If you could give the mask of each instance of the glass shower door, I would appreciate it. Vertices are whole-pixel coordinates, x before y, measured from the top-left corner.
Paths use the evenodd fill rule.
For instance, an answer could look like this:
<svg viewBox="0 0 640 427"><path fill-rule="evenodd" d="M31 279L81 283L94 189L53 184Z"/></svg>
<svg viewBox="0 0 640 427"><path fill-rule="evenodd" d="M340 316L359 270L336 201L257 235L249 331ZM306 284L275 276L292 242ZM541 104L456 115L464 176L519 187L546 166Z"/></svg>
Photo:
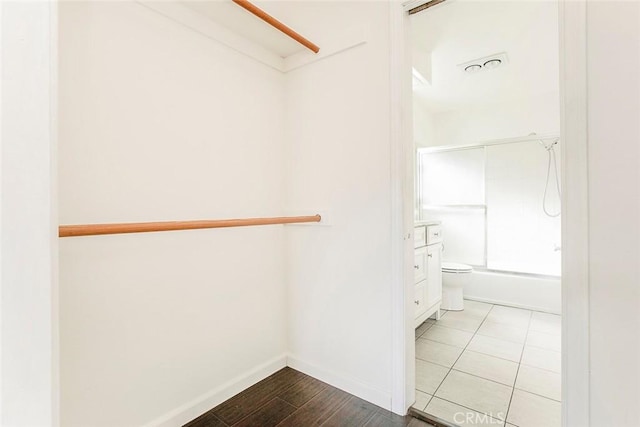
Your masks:
<svg viewBox="0 0 640 427"><path fill-rule="evenodd" d="M541 207L547 177L548 155L544 147L537 141L524 142L487 146L486 153L487 249L487 269L557 276L561 273L560 241L561 243L560 217L553 218L546 215ZM552 163L550 172L549 191L547 195L547 207L549 211L559 212L560 202L555 185L555 170Z"/></svg>
<svg viewBox="0 0 640 427"><path fill-rule="evenodd" d="M425 220L436 220L442 222L443 240L444 249L442 255L443 260L480 266L484 266L486 261L485 244L485 200L484 191L485 158L484 147L472 147L474 148L456 149L421 153L419 161L420 174L421 218Z"/></svg>

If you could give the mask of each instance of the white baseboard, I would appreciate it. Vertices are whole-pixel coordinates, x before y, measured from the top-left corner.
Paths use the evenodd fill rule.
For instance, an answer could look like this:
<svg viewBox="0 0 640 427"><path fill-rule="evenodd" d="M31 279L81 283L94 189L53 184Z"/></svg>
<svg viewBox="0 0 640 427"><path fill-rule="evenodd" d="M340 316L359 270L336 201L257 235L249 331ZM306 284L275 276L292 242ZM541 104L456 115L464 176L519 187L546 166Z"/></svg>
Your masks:
<svg viewBox="0 0 640 427"><path fill-rule="evenodd" d="M391 394L354 379L345 376L338 373L326 370L315 365L301 360L292 355L288 355L287 360L287 366L306 374L369 402L388 410L391 410Z"/></svg>
<svg viewBox="0 0 640 427"><path fill-rule="evenodd" d="M287 356L283 354L245 373L177 408L144 425L143 427L172 427L181 426L242 391L281 369L287 366Z"/></svg>

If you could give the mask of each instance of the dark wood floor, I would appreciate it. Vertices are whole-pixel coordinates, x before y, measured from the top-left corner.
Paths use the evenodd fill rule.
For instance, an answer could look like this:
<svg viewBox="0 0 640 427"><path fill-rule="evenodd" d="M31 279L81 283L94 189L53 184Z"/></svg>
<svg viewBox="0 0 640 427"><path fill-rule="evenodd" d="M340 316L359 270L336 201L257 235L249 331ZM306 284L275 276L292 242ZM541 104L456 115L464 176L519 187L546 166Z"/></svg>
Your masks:
<svg viewBox="0 0 640 427"><path fill-rule="evenodd" d="M388 427L425 427L430 425L408 416L404 417L399 416L295 370L288 368L284 368L212 409L183 427L269 427L273 426L288 427L324 426L331 427L345 426Z"/></svg>

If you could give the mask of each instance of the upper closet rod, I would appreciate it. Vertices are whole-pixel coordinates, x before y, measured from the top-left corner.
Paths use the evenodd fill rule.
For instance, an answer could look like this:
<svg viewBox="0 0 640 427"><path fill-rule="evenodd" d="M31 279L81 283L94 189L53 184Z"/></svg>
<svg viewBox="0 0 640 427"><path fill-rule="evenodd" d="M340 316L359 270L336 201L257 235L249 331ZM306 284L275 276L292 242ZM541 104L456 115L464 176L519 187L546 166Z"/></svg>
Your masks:
<svg viewBox="0 0 640 427"><path fill-rule="evenodd" d="M72 225L63 225L59 226L59 237L69 237L114 234L167 231L233 227L263 225L321 222L321 216L317 214L310 216L276 217L258 218L235 219L213 220L181 221L130 223L96 224Z"/></svg>
<svg viewBox="0 0 640 427"><path fill-rule="evenodd" d="M266 22L306 47L315 53L319 52L320 48L316 45L264 11L246 0L231 0L235 3Z"/></svg>
<svg viewBox="0 0 640 427"><path fill-rule="evenodd" d="M446 0L432 0L425 2L422 4L413 8L409 9L408 13L411 15L422 11L441 3L445 1Z"/></svg>

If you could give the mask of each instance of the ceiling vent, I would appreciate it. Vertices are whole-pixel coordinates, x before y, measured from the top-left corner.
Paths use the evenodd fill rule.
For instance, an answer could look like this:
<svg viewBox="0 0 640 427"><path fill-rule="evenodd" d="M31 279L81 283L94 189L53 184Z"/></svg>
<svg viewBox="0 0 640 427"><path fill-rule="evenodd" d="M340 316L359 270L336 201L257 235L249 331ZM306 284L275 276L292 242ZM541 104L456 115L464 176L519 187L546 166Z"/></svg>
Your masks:
<svg viewBox="0 0 640 427"><path fill-rule="evenodd" d="M480 58L457 65L459 69L468 74L474 74L486 70L490 70L506 65L508 62L508 57L506 52L503 52Z"/></svg>

